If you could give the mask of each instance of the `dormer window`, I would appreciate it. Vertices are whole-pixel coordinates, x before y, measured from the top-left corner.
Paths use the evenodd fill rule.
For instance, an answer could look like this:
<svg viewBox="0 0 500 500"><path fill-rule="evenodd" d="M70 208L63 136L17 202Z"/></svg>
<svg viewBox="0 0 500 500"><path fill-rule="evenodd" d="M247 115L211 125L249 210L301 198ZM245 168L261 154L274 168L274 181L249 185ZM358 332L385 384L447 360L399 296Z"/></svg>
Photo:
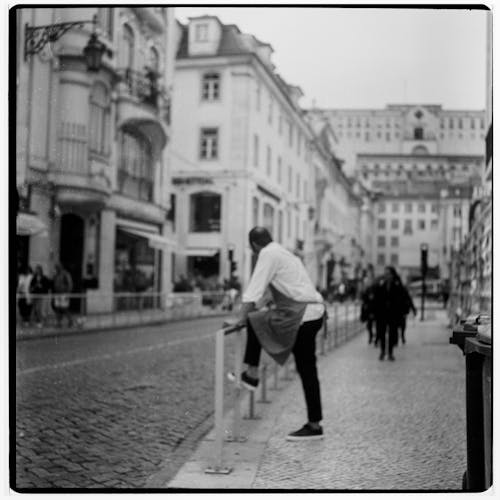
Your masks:
<svg viewBox="0 0 500 500"><path fill-rule="evenodd" d="M202 85L202 99L208 101L212 101L220 99L220 75L217 73L208 73L203 76Z"/></svg>
<svg viewBox="0 0 500 500"><path fill-rule="evenodd" d="M204 24L200 24L196 25L195 30L195 41L200 42L209 40L208 39L208 24L206 23L202 23Z"/></svg>

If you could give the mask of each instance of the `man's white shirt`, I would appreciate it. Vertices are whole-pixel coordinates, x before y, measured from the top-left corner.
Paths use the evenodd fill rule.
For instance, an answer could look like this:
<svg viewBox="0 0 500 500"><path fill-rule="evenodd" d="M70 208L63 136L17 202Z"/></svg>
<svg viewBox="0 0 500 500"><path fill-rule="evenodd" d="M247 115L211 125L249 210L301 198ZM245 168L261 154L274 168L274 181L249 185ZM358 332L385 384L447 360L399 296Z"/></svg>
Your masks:
<svg viewBox="0 0 500 500"><path fill-rule="evenodd" d="M273 285L279 292L292 299L301 302L317 302L313 304L307 304L302 322L311 321L321 318L325 310L322 296L318 293L309 277L305 268L300 259L277 243L272 241L260 251L256 265L249 284L242 297L242 302L252 302L257 303L264 295L269 284Z"/></svg>

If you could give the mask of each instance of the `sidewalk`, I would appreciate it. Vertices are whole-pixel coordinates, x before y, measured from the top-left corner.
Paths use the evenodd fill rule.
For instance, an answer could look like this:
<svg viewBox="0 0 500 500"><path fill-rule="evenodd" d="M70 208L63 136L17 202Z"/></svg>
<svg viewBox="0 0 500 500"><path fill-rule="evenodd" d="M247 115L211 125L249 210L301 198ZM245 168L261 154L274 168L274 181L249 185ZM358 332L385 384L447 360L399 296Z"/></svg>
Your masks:
<svg viewBox="0 0 500 500"><path fill-rule="evenodd" d="M465 362L460 350L448 343L450 333L444 311L431 311L427 321L409 320L406 343L395 348L396 362L378 360L378 350L367 344L367 336L364 332L345 344L319 358L319 366L324 418L323 423L325 435L324 440L299 443L285 441L285 436L305 423L305 408L300 381L296 375L292 382L281 382L281 390L268 392L273 404L256 404L259 420L243 420L243 433L249 440L245 443L224 443L224 465L234 468L230 475L210 475L203 472L213 459L213 433L208 434L193 455L170 482L156 487L199 489L262 489L375 490L460 490L462 477L466 467L465 424ZM226 416L226 428L231 429L230 411ZM241 408L247 413L247 397Z"/></svg>

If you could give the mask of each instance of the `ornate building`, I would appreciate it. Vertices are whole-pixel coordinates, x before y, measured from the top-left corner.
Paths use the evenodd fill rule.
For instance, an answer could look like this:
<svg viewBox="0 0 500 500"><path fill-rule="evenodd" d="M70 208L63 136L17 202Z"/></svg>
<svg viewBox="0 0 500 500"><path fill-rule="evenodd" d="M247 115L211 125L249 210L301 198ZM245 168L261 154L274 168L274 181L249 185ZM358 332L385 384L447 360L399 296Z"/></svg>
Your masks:
<svg viewBox="0 0 500 500"><path fill-rule="evenodd" d="M174 68L173 11L163 7L89 7L74 8L18 8L15 12L17 19L17 38L16 73L17 78L16 167L17 188L21 202L17 231L18 265L42 265L46 273L51 275L55 264L60 261L72 275L75 293L86 292L87 312L114 310L113 293L142 291L163 292L169 288L168 222L169 196L168 144L170 140L170 91ZM86 59L91 41L103 49L104 55L99 68L91 68ZM58 33L55 42L47 34Z"/></svg>

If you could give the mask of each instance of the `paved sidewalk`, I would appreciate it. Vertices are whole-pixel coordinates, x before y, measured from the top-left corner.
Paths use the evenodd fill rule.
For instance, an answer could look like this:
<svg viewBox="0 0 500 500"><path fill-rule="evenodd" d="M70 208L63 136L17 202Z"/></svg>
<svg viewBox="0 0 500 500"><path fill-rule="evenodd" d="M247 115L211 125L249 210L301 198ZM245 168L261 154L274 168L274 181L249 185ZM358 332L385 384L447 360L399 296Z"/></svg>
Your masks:
<svg viewBox="0 0 500 500"><path fill-rule="evenodd" d="M299 443L285 441L286 434L305 423L305 409L300 381L297 376L284 389L268 392L273 404L257 404L256 410L260 420L243 420L243 434L248 437L247 443L224 443L224 464L234 467L230 475L210 475L203 472L213 459L213 434L209 434L171 482L161 486L171 488L224 489L262 489L375 490L460 490L462 477L466 467L465 424L465 361L459 349L449 343L450 330L445 327L447 321L443 312L430 312L430 319L422 323L416 320L409 321L406 344L395 349L396 362L378 361L378 350L367 344L367 336L364 332L349 342L321 357L319 365L323 405L325 440ZM231 413L226 414L226 428L231 429ZM242 407L246 413L246 397Z"/></svg>

